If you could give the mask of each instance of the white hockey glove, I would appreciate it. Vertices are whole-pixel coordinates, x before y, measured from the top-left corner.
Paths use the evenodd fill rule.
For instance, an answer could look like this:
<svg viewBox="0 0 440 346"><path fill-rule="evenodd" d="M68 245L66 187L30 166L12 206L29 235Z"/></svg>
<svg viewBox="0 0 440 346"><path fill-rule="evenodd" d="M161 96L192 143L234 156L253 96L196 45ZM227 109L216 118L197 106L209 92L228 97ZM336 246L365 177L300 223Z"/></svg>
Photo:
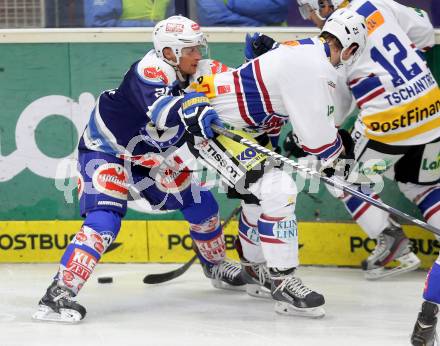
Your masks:
<svg viewBox="0 0 440 346"><path fill-rule="evenodd" d="M215 136L211 128L211 123L224 127L217 113L210 105L209 99L203 93L193 92L185 95L183 99L181 109L179 112L180 117L187 131L196 136L201 136L207 139Z"/></svg>

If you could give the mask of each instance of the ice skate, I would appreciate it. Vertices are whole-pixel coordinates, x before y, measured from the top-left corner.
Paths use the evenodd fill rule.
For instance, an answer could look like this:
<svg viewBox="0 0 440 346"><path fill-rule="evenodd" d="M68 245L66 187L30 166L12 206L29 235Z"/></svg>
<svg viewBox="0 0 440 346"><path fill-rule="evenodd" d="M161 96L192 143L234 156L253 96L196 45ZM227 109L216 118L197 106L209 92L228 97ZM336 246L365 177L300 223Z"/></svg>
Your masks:
<svg viewBox="0 0 440 346"><path fill-rule="evenodd" d="M438 312L438 308L437 304L432 303L425 301L422 305L422 311L418 314L418 318L414 327L413 332L411 336L411 344L414 346L431 346L438 345L438 339L436 331L436 326L437 320L436 316Z"/></svg>
<svg viewBox="0 0 440 346"><path fill-rule="evenodd" d="M241 267L239 263L224 259L220 264L214 265L210 265L205 263L201 263L205 276L211 279L212 285L216 288L223 289L238 290L242 291L246 289L246 283L243 279L241 273Z"/></svg>
<svg viewBox="0 0 440 346"><path fill-rule="evenodd" d="M419 259L410 249L408 240L400 227L390 226L385 229L378 237L376 247L368 258L362 262L362 268L364 271L365 278L369 280L375 280L387 277L391 277L417 269L421 263ZM386 265L394 260L399 262L398 266L391 268L385 268Z"/></svg>
<svg viewBox="0 0 440 346"><path fill-rule="evenodd" d="M53 281L47 290L46 293L39 302L39 309L32 315L33 319L38 320L55 322L76 323L83 319L86 314L86 309L76 302L72 300L73 293L66 288L58 286L57 281Z"/></svg>
<svg viewBox="0 0 440 346"><path fill-rule="evenodd" d="M295 268L283 271L281 271L271 268L270 271L272 281L271 292L273 299L276 300L275 307L275 312L282 314L314 318L319 318L325 316L325 311L323 307L325 301L323 296L305 286L300 279L294 276Z"/></svg>
<svg viewBox="0 0 440 346"><path fill-rule="evenodd" d="M246 283L246 292L250 295L256 297L261 298L272 299L271 290L271 279L268 267L263 263L255 263L249 262L241 258L242 270L241 274L243 279Z"/></svg>

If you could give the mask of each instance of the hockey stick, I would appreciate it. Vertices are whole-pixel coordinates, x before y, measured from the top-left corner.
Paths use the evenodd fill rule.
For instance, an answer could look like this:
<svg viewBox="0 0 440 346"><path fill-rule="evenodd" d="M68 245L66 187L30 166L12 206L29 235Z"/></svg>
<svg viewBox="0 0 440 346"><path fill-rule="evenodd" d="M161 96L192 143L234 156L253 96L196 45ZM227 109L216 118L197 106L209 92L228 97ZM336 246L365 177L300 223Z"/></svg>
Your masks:
<svg viewBox="0 0 440 346"><path fill-rule="evenodd" d="M164 273L156 274L152 274L146 275L143 279L144 284L157 284L169 281L174 279L184 274L195 261L197 259L197 255L194 255L191 259L182 266L174 270ZM237 206L231 213L222 225L223 228L227 226L234 217L236 215L241 211L241 206Z"/></svg>
<svg viewBox="0 0 440 346"><path fill-rule="evenodd" d="M319 178L320 180L329 185L339 189L368 203L393 215L400 217L405 220L410 222L440 236L440 229L437 228L430 225L425 222L411 216L382 202L374 199L353 188L344 185L333 179L329 178L314 170L301 165L294 161L281 155L269 150L264 147L257 144L225 129L219 126L212 124L211 126L214 131L215 132L254 149L256 151L281 161L287 164L296 170L301 171L313 177Z"/></svg>

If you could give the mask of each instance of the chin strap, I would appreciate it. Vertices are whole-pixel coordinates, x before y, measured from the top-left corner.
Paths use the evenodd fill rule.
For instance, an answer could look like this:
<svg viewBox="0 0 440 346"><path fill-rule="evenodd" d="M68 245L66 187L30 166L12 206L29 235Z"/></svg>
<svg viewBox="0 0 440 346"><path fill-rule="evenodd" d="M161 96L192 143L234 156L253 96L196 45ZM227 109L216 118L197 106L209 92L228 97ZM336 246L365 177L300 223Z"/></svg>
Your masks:
<svg viewBox="0 0 440 346"><path fill-rule="evenodd" d="M178 64L175 62L171 60L167 59L164 57L163 56L162 60L171 66L174 70L179 81L182 82L186 82L187 80L188 79L184 77L178 67Z"/></svg>

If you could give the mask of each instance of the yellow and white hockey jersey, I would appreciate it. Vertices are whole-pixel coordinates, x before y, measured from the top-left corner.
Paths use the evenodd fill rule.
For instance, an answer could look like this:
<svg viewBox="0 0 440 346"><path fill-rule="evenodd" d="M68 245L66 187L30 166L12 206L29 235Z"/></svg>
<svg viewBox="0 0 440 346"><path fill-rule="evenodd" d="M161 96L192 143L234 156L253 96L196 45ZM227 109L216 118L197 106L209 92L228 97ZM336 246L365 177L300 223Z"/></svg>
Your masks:
<svg viewBox="0 0 440 346"><path fill-rule="evenodd" d="M401 5L391 0L353 0L349 7L365 17L368 30L367 46L358 61L346 69L350 88L361 111L360 115L365 135L372 140L392 145L414 145L427 143L440 137L440 90L421 53L434 44L434 30L426 14L422 11Z"/></svg>

